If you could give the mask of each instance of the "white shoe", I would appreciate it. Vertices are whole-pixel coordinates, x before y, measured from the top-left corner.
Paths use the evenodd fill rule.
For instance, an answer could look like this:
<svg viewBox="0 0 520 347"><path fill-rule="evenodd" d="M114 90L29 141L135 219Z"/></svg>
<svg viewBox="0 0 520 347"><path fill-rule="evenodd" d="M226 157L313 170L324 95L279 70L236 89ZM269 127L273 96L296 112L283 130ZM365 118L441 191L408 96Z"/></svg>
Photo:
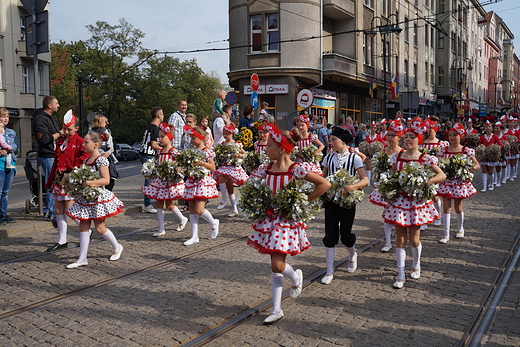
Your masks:
<svg viewBox="0 0 520 347"><path fill-rule="evenodd" d="M199 239L197 238L190 238L190 239L184 242L183 244L187 246L194 244L199 242Z"/></svg>
<svg viewBox="0 0 520 347"><path fill-rule="evenodd" d="M493 185L492 187L491 185L488 189L489 191L493 191L494 189Z"/></svg>
<svg viewBox="0 0 520 347"><path fill-rule="evenodd" d="M215 219L215 224L211 230L210 236L213 240L214 239L218 236L219 231L219 227L220 221L217 219Z"/></svg>
<svg viewBox="0 0 520 347"><path fill-rule="evenodd" d="M296 274L300 277L300 281L297 287L295 288L291 286L290 291L290 296L291 298L295 298L299 296L301 294L303 283L303 275L302 270L298 269L294 271L296 272Z"/></svg>
<svg viewBox="0 0 520 347"><path fill-rule="evenodd" d="M239 213L237 212L233 212L227 215L229 217L234 217Z"/></svg>
<svg viewBox="0 0 520 347"><path fill-rule="evenodd" d="M501 186L500 182L499 182L495 184L495 187L500 187Z"/></svg>
<svg viewBox="0 0 520 347"><path fill-rule="evenodd" d="M110 257L110 259L111 261L115 261L119 259L124 248L123 247L120 243L119 246L119 251L118 251Z"/></svg>
<svg viewBox="0 0 520 347"><path fill-rule="evenodd" d="M347 272L352 273L357 270L357 252L356 252L353 258L355 260L351 261L349 258L349 263L347 267Z"/></svg>
<svg viewBox="0 0 520 347"><path fill-rule="evenodd" d="M510 181L514 181L516 179L514 177L510 177L509 179Z"/></svg>
<svg viewBox="0 0 520 347"><path fill-rule="evenodd" d="M434 222L434 226L440 226L441 224L441 218L437 218Z"/></svg>
<svg viewBox="0 0 520 347"><path fill-rule="evenodd" d="M178 231L183 231L187 224L189 219L187 218L186 218L180 222L177 226L176 229Z"/></svg>
<svg viewBox="0 0 520 347"><path fill-rule="evenodd" d="M150 213L152 214L157 212L157 210L151 205L147 205L149 206L145 206L142 208L142 212L146 213Z"/></svg>
<svg viewBox="0 0 520 347"><path fill-rule="evenodd" d="M502 184L506 184L507 183L507 179L503 179L505 180L502 180Z"/></svg>
<svg viewBox="0 0 520 347"><path fill-rule="evenodd" d="M449 240L449 238L444 237L442 238L438 241L438 242L442 244L446 244Z"/></svg>
<svg viewBox="0 0 520 347"><path fill-rule="evenodd" d="M84 260L86 261L78 262L76 262L69 264L66 266L68 269L72 269L77 268L79 267L88 265L88 261Z"/></svg>
<svg viewBox="0 0 520 347"><path fill-rule="evenodd" d="M321 283L326 285L330 284L333 279L333 275L326 275L322 277L321 282Z"/></svg>
<svg viewBox="0 0 520 347"><path fill-rule="evenodd" d="M460 230L462 231L458 231L455 237L458 238L464 238L464 230Z"/></svg>
<svg viewBox="0 0 520 347"><path fill-rule="evenodd" d="M217 210L221 210L224 209L227 203L222 203L222 202L217 206Z"/></svg>
<svg viewBox="0 0 520 347"><path fill-rule="evenodd" d="M392 246L390 245L385 245L381 250L381 252L389 252L392 248Z"/></svg>
<svg viewBox="0 0 520 347"><path fill-rule="evenodd" d="M284 316L283 311L281 311L277 314L272 314L268 316L268 317L264 319L263 323L264 325L268 325L273 323L280 319Z"/></svg>
<svg viewBox="0 0 520 347"><path fill-rule="evenodd" d="M411 269L413 270L410 275L411 278L415 279L419 279L420 277L420 268L416 270Z"/></svg>
<svg viewBox="0 0 520 347"><path fill-rule="evenodd" d="M481 192L486 192L487 190L486 189L482 189Z"/></svg>
<svg viewBox="0 0 520 347"><path fill-rule="evenodd" d="M405 280L400 280L398 279L395 283L394 281L393 287L397 289L400 289L404 287Z"/></svg>
<svg viewBox="0 0 520 347"><path fill-rule="evenodd" d="M153 237L158 237L163 236L165 235L165 231L160 231L162 232L157 232L152 234Z"/></svg>

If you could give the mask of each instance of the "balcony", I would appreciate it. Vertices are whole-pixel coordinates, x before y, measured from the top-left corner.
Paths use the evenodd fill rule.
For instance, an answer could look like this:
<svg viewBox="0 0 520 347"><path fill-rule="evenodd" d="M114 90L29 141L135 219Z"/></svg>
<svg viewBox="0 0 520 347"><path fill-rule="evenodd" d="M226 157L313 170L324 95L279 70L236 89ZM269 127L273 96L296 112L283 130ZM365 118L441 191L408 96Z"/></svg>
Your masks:
<svg viewBox="0 0 520 347"><path fill-rule="evenodd" d="M355 17L355 1L351 0L323 0L323 13L325 17L331 18L335 20L353 18Z"/></svg>
<svg viewBox="0 0 520 347"><path fill-rule="evenodd" d="M352 75L357 76L357 63L355 59L334 51L324 52L323 57L323 69L325 72L330 71L335 71L341 74Z"/></svg>

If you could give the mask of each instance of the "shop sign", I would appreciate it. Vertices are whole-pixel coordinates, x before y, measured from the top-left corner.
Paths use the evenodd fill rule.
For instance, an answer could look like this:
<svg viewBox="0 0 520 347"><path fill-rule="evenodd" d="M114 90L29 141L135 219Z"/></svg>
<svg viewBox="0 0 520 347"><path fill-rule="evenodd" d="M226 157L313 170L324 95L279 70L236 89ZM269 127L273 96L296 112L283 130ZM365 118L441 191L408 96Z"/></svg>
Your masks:
<svg viewBox="0 0 520 347"><path fill-rule="evenodd" d="M268 84L266 85L260 85L258 86L258 90L256 91L259 95L268 94L288 94L289 92L289 85L287 84ZM251 85L245 85L244 88L244 95L251 95L254 90L253 89Z"/></svg>
<svg viewBox="0 0 520 347"><path fill-rule="evenodd" d="M333 91L312 88L313 95L316 97L321 98L332 100L336 100L337 98L337 93Z"/></svg>

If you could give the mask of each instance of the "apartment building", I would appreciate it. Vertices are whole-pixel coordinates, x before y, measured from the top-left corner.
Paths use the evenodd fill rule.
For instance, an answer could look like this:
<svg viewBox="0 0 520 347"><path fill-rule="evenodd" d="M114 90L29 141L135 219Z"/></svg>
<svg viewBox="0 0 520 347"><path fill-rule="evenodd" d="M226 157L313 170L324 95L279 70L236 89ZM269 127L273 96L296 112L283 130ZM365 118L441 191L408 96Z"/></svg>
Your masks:
<svg viewBox="0 0 520 347"><path fill-rule="evenodd" d="M35 109L34 80L35 72L32 56L27 56L25 39L26 33L25 16L29 14L19 0L0 0L0 107L6 108L10 113L10 122L9 127L15 130L19 138L19 155L23 157L27 151L33 148L33 139L31 127L31 116ZM37 72L39 76L40 84L37 108L41 108L44 95L49 95L49 78L51 53L38 54L39 59Z"/></svg>

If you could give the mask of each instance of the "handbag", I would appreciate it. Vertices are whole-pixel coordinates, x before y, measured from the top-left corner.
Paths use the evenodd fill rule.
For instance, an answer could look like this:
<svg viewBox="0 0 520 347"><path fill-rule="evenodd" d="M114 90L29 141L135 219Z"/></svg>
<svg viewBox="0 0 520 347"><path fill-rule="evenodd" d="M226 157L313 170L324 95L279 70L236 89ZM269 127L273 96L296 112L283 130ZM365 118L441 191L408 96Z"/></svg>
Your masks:
<svg viewBox="0 0 520 347"><path fill-rule="evenodd" d="M110 177L114 178L115 179L119 178L120 175L119 174L116 168L115 162L113 154L112 154L107 158L109 162L109 171Z"/></svg>

